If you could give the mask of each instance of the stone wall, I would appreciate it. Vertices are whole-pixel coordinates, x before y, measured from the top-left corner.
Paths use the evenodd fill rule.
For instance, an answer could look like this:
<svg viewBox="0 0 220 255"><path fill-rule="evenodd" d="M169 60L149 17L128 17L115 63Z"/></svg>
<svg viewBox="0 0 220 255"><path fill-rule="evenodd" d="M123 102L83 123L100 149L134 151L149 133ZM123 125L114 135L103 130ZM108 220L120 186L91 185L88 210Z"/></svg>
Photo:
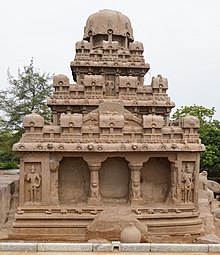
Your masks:
<svg viewBox="0 0 220 255"><path fill-rule="evenodd" d="M0 171L0 238L4 238L7 233L8 230L12 227L13 217L18 205L18 190L19 172L16 170L11 171L6 170L4 171Z"/></svg>

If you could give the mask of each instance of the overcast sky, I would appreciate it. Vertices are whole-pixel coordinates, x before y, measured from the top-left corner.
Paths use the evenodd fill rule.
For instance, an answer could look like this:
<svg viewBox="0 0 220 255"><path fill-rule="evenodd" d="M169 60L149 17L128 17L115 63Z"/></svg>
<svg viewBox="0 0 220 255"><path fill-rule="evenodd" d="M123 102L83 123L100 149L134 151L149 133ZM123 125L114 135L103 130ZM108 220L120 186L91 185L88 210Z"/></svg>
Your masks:
<svg viewBox="0 0 220 255"><path fill-rule="evenodd" d="M69 66L70 61L74 59L75 49L75 42L82 39L84 26L89 15L102 9L113 9L121 12L130 18L134 33L135 40L143 42L145 49L145 61L151 64L150 74L146 76L146 84L150 83L151 77L160 74L168 78L169 84L168 93L177 106L198 104L208 107L215 107L216 111L215 118L220 119L220 10L220 0L118 0L59 0L18 0L1 1L0 29L0 89L6 88L8 84L7 79L7 71L9 67L12 75L17 76L17 69L29 64L31 59L34 58L34 65L42 71L52 74L62 73L67 75L73 83Z"/></svg>

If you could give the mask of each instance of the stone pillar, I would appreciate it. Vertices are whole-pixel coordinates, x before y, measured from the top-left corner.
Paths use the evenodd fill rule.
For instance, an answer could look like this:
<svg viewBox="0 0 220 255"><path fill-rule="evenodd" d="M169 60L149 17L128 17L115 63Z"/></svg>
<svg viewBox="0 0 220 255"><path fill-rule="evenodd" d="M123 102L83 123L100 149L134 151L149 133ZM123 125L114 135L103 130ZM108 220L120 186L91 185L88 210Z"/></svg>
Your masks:
<svg viewBox="0 0 220 255"><path fill-rule="evenodd" d="M131 185L130 196L131 204L134 205L141 205L144 203L141 194L140 174L141 168L142 170L143 163L136 163L130 162L128 165L131 172Z"/></svg>
<svg viewBox="0 0 220 255"><path fill-rule="evenodd" d="M25 156L22 154L21 153L20 160L20 172L19 189L19 206L23 206L25 203L25 166L24 162Z"/></svg>
<svg viewBox="0 0 220 255"><path fill-rule="evenodd" d="M172 162L170 163L171 177L171 188L170 192L171 202L172 204L176 204L180 203L180 191L178 185L177 177L178 173L178 163L176 162Z"/></svg>
<svg viewBox="0 0 220 255"><path fill-rule="evenodd" d="M49 160L50 156L49 153L41 153L43 154L39 155L39 161L41 158L42 176L42 205L50 205L50 175Z"/></svg>
<svg viewBox="0 0 220 255"><path fill-rule="evenodd" d="M194 203L196 208L198 208L198 199L199 195L198 197L199 185L199 179L200 163L200 155L201 154L197 153L196 162L195 161L194 177Z"/></svg>
<svg viewBox="0 0 220 255"><path fill-rule="evenodd" d="M90 170L90 193L87 205L91 206L94 205L100 205L101 201L101 198L99 184L99 171L101 167L101 162L87 162L88 166Z"/></svg>
<svg viewBox="0 0 220 255"><path fill-rule="evenodd" d="M53 205L57 205L59 204L58 191L58 173L59 165L60 161L58 160L52 159L49 164L50 164L50 187L51 203Z"/></svg>
<svg viewBox="0 0 220 255"><path fill-rule="evenodd" d="M57 111L54 110L52 111L53 115L52 113L53 117L53 125L58 125L58 120Z"/></svg>

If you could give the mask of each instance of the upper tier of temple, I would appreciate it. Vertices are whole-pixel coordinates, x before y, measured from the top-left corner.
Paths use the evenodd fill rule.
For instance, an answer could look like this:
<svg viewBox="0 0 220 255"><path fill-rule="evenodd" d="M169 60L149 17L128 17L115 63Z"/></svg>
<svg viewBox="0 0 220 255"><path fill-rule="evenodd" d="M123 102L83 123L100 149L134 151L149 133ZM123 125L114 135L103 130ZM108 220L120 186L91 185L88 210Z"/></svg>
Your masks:
<svg viewBox="0 0 220 255"><path fill-rule="evenodd" d="M62 74L55 75L53 80L54 92L48 103L52 110L53 121L50 125L44 123L44 119L35 113L26 116L23 121L25 131L20 142L14 146L15 150L24 151L39 150L78 151L79 149L105 151L132 151L136 150L145 151L178 151L201 151L205 149L200 143L199 136L197 132L199 125L198 119L194 117L187 117L172 124L169 119L170 113L175 104L170 99L167 93L168 85L168 80L161 75L153 77L150 85L144 85L144 77L150 67L145 61L143 55L144 48L142 43L134 41L130 20L120 12L108 10L102 10L90 16L86 23L83 40L76 43L76 50L75 59L70 63L75 83L71 84L68 77Z"/></svg>
<svg viewBox="0 0 220 255"><path fill-rule="evenodd" d="M171 109L176 105L167 96L168 80L160 75L153 77L150 85L144 85L144 77L150 68L150 64L146 63L143 56L144 48L141 42L134 41L131 23L128 17L116 11L108 10L102 10L94 14L90 15L86 23L83 40L76 43L76 50L75 59L70 64L75 84L70 84L67 76L61 74L54 76L54 86L55 90L52 97L47 103L52 109L54 117L54 124L59 123L61 113L73 113L86 114L96 109L101 103L109 101L114 102L121 101L126 110L140 117L147 114L154 114L163 116L167 125Z"/></svg>

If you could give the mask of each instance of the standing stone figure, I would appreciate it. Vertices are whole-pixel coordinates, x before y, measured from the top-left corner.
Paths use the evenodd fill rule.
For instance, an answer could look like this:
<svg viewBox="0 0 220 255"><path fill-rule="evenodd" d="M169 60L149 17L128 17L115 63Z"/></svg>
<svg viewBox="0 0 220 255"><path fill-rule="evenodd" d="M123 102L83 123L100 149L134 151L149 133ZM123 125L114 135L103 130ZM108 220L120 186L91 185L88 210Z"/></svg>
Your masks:
<svg viewBox="0 0 220 255"><path fill-rule="evenodd" d="M99 198L99 187L98 183L92 183L90 189L91 194L91 198L96 198L94 199Z"/></svg>
<svg viewBox="0 0 220 255"><path fill-rule="evenodd" d="M140 182L136 180L132 181L132 196L133 200L137 200L141 198L141 197Z"/></svg>
<svg viewBox="0 0 220 255"><path fill-rule="evenodd" d="M30 173L26 174L25 179L29 184L29 188L28 190L30 193L30 200L32 204L37 202L37 193L41 184L41 176L37 173L34 165L32 165L31 168Z"/></svg>
<svg viewBox="0 0 220 255"><path fill-rule="evenodd" d="M193 182L193 176L190 165L188 162L185 167L185 171L182 174L182 198L184 202L184 203L188 203L192 202L192 198Z"/></svg>

